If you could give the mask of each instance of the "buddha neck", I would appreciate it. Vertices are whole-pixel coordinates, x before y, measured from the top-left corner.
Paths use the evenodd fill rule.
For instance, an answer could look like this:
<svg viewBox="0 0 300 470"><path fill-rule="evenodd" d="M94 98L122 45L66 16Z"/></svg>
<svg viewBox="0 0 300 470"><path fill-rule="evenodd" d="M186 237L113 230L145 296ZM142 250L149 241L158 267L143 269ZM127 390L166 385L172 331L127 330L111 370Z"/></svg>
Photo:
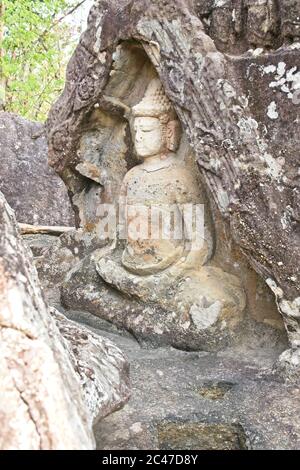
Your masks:
<svg viewBox="0 0 300 470"><path fill-rule="evenodd" d="M159 167L163 167L174 159L174 153L170 152L168 153L162 153L144 158L142 163L141 165L146 168Z"/></svg>

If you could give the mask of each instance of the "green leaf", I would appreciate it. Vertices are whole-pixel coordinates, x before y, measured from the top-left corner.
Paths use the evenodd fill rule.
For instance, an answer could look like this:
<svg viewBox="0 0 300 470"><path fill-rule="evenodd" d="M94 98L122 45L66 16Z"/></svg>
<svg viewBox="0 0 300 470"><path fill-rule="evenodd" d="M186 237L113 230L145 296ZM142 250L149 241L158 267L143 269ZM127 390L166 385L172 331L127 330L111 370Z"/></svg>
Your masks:
<svg viewBox="0 0 300 470"><path fill-rule="evenodd" d="M56 99L63 89L66 65L78 39L74 35L73 26L68 22L61 19L75 6L79 4L80 0L3 0L5 7L2 23L4 30L4 38L1 47L3 58L1 62L1 71L4 77L6 85L5 96L5 109L19 114L30 119L45 120L52 102Z"/></svg>

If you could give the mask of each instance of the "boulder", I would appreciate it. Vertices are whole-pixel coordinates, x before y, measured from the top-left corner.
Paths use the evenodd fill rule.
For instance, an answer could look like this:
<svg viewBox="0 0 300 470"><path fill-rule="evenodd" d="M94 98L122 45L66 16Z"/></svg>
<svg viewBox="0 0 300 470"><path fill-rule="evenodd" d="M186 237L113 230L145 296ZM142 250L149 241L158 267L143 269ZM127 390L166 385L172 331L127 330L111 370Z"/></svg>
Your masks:
<svg viewBox="0 0 300 470"><path fill-rule="evenodd" d="M118 408L128 400L128 370L126 360L119 350L110 342L66 319L57 312L50 312L43 298L36 270L33 265L31 254L19 236L14 214L0 193L0 335L0 387L1 393L0 414L1 420L0 449L94 449L92 424L101 417Z"/></svg>
<svg viewBox="0 0 300 470"><path fill-rule="evenodd" d="M129 365L121 351L109 340L100 336L86 327L68 319L62 313L51 307L50 312L56 323L65 341L74 369L79 377L81 385L83 389L83 398L90 412L90 422L94 425L101 419L121 408L128 400L130 395L129 372Z"/></svg>
<svg viewBox="0 0 300 470"><path fill-rule="evenodd" d="M43 225L51 225L74 226L74 216L65 186L47 162L48 147L43 123L31 122L12 113L0 112L0 188L10 205L15 211L18 222Z"/></svg>

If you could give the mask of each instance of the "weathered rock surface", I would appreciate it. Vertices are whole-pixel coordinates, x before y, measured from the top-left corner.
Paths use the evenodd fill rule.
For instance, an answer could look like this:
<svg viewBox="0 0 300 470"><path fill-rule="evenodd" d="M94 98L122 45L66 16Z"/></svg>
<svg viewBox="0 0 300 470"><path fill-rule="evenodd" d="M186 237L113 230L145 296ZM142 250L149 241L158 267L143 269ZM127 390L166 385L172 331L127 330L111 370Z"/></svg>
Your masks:
<svg viewBox="0 0 300 470"><path fill-rule="evenodd" d="M63 306L81 311L86 308L91 312L113 323L120 329L124 328L132 334L142 344L147 344L155 347L168 344L186 350L219 350L227 346L238 338L244 329L244 321L240 325L240 329L230 331L217 325L203 325L198 325L176 317L172 308L167 306L168 302L171 306L173 292L169 291L169 298L165 298L167 304L163 306L151 301L141 302L134 296L124 296L116 290L112 289L104 283L99 282L99 276L89 257L87 257L74 267L66 277L61 286L61 299ZM94 252L92 256L96 256L97 252Z"/></svg>
<svg viewBox="0 0 300 470"><path fill-rule="evenodd" d="M43 234L36 235L31 235L25 234L27 235L22 235L22 240L24 241L25 245L29 247L31 250L34 257L39 257L43 255L50 247L52 247L55 242L57 242L58 238L59 237L51 235Z"/></svg>
<svg viewBox="0 0 300 470"><path fill-rule="evenodd" d="M83 389L84 400L90 412L90 421L94 425L101 419L123 406L128 400L130 395L129 376L129 366L124 356L118 348L109 340L100 336L89 329L72 321L67 319L63 314L52 308L51 307L50 311L64 339L66 340L67 346L74 369L78 375Z"/></svg>
<svg viewBox="0 0 300 470"><path fill-rule="evenodd" d="M161 348L154 350L144 350L132 339L106 334L128 355L131 365L132 397L129 403L120 411L106 418L94 429L98 449L134 450L139 449L167 450L184 449L199 450L224 449L273 449L298 450L300 443L300 420L296 411L300 404L299 387L283 384L271 371L273 361L286 345L280 343L268 349L264 344L269 334L257 341L252 340L224 353L185 352L169 348Z"/></svg>
<svg viewBox="0 0 300 470"><path fill-rule="evenodd" d="M1 419L0 448L5 449L90 449L94 446L93 434L89 423L88 412L83 400L81 387L60 334L43 300L35 269L31 266L31 260L18 235L13 213L1 195L0 209L1 227L0 241L1 251L1 320L0 324L1 340L0 344L1 370L1 408L0 413Z"/></svg>
<svg viewBox="0 0 300 470"><path fill-rule="evenodd" d="M251 48L257 48L276 49L283 45L292 43L299 38L300 24L299 16L300 12L299 2L296 0L224 0L216 2L212 0L197 0L194 2L197 15L202 20L206 33L213 38L218 48L223 52L238 54L246 51Z"/></svg>
<svg viewBox="0 0 300 470"><path fill-rule="evenodd" d="M160 0L149 1L97 1L90 14L88 29L82 37L68 68L66 88L51 112L47 124L49 140L50 162L66 182L77 210L77 222L90 237L96 234L99 223L98 201L112 201L127 170L136 164L127 119L121 102L132 108L142 97L149 80L149 60L156 70L176 111L208 191L215 223L224 227L216 231L217 241L216 254L227 245L220 263L235 265L233 251L227 247L232 244L244 254L252 266L274 292L290 340L291 350L284 356L280 366L289 374L299 379L300 316L299 309L299 181L298 166L299 130L299 73L298 69L299 47L298 42L288 45L282 43L297 41L297 1L283 1L282 25L272 1L250 1L238 12L241 2L218 2L213 13L208 5L207 17L212 16L206 26L202 24L201 2L178 0L171 3ZM242 36L238 23L246 15L248 27L242 49L232 36ZM230 234L230 241L222 238L221 233ZM250 45L262 48L245 52ZM230 5L235 5L235 17L230 10ZM248 290L248 306L252 296ZM249 278L245 276L246 291ZM236 52L229 56L223 52Z"/></svg>
<svg viewBox="0 0 300 470"><path fill-rule="evenodd" d="M43 124L26 120L16 115L4 112L0 112L0 188L10 205L15 211L18 222L45 225L74 225L74 214L64 184L47 163L48 148Z"/></svg>
<svg viewBox="0 0 300 470"><path fill-rule="evenodd" d="M0 193L0 272L1 276L0 303L0 386L1 392L0 415L1 426L0 439L0 449L91 449L95 446L91 425L100 418L117 409L128 400L128 368L125 358L118 349L110 342L66 319L59 313L52 310L52 317L43 298L36 271L32 264L32 258L18 234L16 221L13 212Z"/></svg>
<svg viewBox="0 0 300 470"><path fill-rule="evenodd" d="M74 230L57 237L48 245L49 237L43 236L25 237L25 241L32 250L36 257L35 262L43 288L43 291L48 303L53 306L59 307L61 304L61 289L66 277L71 271L76 270L76 266L79 265L80 261L92 251L97 244L94 237L83 236L83 230ZM82 279L83 285L86 281ZM41 248L36 247L37 243Z"/></svg>

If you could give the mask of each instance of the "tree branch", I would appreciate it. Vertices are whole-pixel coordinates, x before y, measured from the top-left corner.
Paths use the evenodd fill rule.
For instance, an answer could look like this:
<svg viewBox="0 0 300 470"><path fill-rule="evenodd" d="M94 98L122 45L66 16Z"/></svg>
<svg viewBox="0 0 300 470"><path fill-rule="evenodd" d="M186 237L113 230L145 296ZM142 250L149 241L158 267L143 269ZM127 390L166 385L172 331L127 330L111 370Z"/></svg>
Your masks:
<svg viewBox="0 0 300 470"><path fill-rule="evenodd" d="M82 5L87 1L85 0L83 0L76 5L64 15L55 22L53 24L50 29L51 29L61 22L62 21L68 16L72 14Z"/></svg>

